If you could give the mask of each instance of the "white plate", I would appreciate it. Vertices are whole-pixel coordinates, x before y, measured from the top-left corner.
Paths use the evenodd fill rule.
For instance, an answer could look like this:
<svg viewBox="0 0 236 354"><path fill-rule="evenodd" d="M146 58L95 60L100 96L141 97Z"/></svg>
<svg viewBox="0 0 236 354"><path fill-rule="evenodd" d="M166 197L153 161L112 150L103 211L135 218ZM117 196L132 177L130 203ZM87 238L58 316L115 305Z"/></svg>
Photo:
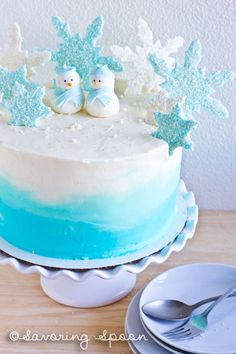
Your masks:
<svg viewBox="0 0 236 354"><path fill-rule="evenodd" d="M126 337L129 337L131 335L137 338L142 335L144 335L146 340L129 341L128 343L131 349L135 354L140 354L138 353L145 354L169 354L171 353L153 341L153 340L145 331L141 322L139 315L139 303L142 291L141 289L134 297L131 302L128 308L125 321L125 327Z"/></svg>
<svg viewBox="0 0 236 354"><path fill-rule="evenodd" d="M236 354L236 337L235 333L236 323L236 298L231 298L226 300L212 311L208 318L209 326L205 333L191 340L179 341L169 340L160 334L177 326L175 322L160 321L150 318L141 311L142 306L146 303L158 299L176 299L191 304L211 296L220 295L236 284L236 267L218 264L209 264L192 264L178 267L170 270L160 275L147 285L142 294L140 302L140 314L143 322L149 331L151 333L160 340L173 347L177 350L200 354ZM196 312L198 313L209 305L204 305L204 306Z"/></svg>

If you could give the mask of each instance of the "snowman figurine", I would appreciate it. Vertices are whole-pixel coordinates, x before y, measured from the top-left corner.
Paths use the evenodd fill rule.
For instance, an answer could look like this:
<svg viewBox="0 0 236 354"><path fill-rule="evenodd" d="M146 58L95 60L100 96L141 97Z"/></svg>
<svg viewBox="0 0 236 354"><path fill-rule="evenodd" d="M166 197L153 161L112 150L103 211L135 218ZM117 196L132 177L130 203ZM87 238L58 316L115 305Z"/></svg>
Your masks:
<svg viewBox="0 0 236 354"><path fill-rule="evenodd" d="M114 94L114 89L115 79L113 74L105 64L104 66L98 67L93 70L90 75L90 81L91 89L88 95L86 105L86 109L89 114L96 117L108 117L117 114L120 106L119 101L115 93Z"/></svg>
<svg viewBox="0 0 236 354"><path fill-rule="evenodd" d="M80 111L83 106L84 102L84 95L82 90L80 86L80 77L75 68L63 66L63 67L57 69L56 71L57 75L54 81L54 86L51 91L51 95L50 100L53 110L59 113L64 114L72 114Z"/></svg>

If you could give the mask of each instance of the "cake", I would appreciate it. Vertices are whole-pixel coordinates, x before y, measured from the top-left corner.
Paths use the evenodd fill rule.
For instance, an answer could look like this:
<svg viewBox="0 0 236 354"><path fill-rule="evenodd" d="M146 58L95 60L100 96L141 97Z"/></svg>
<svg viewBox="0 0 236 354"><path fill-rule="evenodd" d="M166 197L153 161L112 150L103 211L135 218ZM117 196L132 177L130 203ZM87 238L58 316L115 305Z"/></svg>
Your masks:
<svg viewBox="0 0 236 354"><path fill-rule="evenodd" d="M15 71L5 68L0 68L0 89L2 96L3 117L0 121L0 222L1 248L8 253L25 260L45 265L61 267L85 268L111 266L139 259L161 249L175 238L184 226L186 219L186 206L179 187L181 166L182 148L191 148L190 130L197 125L189 111L195 111L189 94L168 94L167 83L164 95L159 92L154 95L160 106L160 98L164 99L166 106L161 111L153 108L158 105L148 90L147 81L136 95L125 94L128 80L117 80L120 84L115 94L112 70L120 71L119 61L110 57L103 57L102 64L94 63L90 71L87 66L78 69L76 60L80 57L66 57L62 44L60 50L52 55L52 59L64 68L58 71L67 77L53 82L62 82L60 89L51 86L45 89L28 79L26 67L21 67ZM163 62L154 53L147 57L147 65L159 75L165 75ZM79 101L74 98L75 92L67 90L73 86L69 75L76 72L82 78L84 95L81 88L78 92L82 97ZM57 18L52 18L57 30L64 39L71 36L63 21ZM87 31L90 45L98 35L94 34L102 25L100 17L92 23L96 31ZM109 103L109 110L95 107L90 108L97 96L104 106ZM109 85L99 86L105 72L109 79ZM2 84L7 76L13 78L6 90ZM91 93L87 86L94 83L100 90ZM70 102L68 110L60 108L66 100ZM180 74L176 79L184 92ZM196 43L194 49L190 46L188 54L196 51ZM71 101L75 106L75 113L71 113ZM88 53L84 51L81 55L82 61ZM62 114L50 111L49 106ZM195 84L195 92L200 88ZM199 104L195 96L195 105ZM63 89L63 81L67 87ZM205 89L206 96L210 93ZM51 97L55 100L50 104ZM170 77L172 67L168 72ZM92 115L87 114L92 110Z"/></svg>
<svg viewBox="0 0 236 354"><path fill-rule="evenodd" d="M81 112L79 116L55 116L42 120L39 127L35 129L22 127L13 127L0 122L0 134L2 138L0 150L0 193L1 199L0 208L2 217L0 225L0 233L7 242L22 250L42 256L67 260L102 260L109 258L111 262L100 262L104 264L116 263L114 256L128 261L133 253L139 252L138 257L151 253L169 243L174 235L168 235L168 229L176 217L177 209L176 205L180 175L181 157L181 149L176 150L172 157L168 155L168 144L149 135L154 129L145 123L141 122L133 115L125 111L108 120L88 118L87 114ZM179 232L186 219L183 215L179 227Z"/></svg>

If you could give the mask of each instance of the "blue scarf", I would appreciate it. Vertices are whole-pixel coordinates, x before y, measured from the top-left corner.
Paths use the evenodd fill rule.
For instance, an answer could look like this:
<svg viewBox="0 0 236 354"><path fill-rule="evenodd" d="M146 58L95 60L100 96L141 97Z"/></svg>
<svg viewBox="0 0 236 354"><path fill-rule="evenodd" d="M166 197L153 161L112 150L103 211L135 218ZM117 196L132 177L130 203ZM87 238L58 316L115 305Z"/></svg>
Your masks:
<svg viewBox="0 0 236 354"><path fill-rule="evenodd" d="M79 106L83 104L84 100L83 94L81 89L79 86L75 86L75 87L69 89L55 88L54 90L54 94L56 98L55 102L57 106L57 107L61 108L66 102L70 102L75 104L75 106Z"/></svg>
<svg viewBox="0 0 236 354"><path fill-rule="evenodd" d="M98 100L105 106L110 103L113 98L114 94L114 93L113 89L109 88L100 88L102 89L98 89L91 91L90 92L88 96L88 102L91 104L93 104L96 99Z"/></svg>

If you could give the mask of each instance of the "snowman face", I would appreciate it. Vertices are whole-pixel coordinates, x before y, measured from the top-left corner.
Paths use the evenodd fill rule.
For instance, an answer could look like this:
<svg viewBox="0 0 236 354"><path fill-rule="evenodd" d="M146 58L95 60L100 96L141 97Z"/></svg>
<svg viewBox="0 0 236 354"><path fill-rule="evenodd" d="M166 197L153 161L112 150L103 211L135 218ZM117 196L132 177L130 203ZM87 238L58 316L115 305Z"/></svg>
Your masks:
<svg viewBox="0 0 236 354"><path fill-rule="evenodd" d="M64 89L70 89L76 86L80 83L80 78L78 74L75 70L71 70L62 75L58 75L56 78L56 83L57 87Z"/></svg>
<svg viewBox="0 0 236 354"><path fill-rule="evenodd" d="M92 76L91 79L91 85L93 89L109 88L114 89L114 77L110 76L109 76L103 75L105 76Z"/></svg>

